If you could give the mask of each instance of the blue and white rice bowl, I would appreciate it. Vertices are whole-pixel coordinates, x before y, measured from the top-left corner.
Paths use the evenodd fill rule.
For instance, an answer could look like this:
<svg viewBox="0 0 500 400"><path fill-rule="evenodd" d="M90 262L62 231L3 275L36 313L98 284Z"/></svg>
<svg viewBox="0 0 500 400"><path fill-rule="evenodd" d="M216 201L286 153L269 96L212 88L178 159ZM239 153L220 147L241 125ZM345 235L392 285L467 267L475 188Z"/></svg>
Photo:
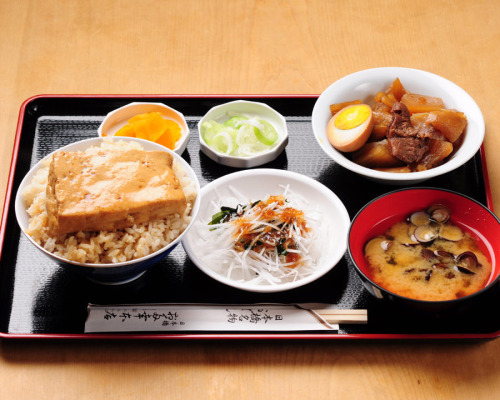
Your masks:
<svg viewBox="0 0 500 400"><path fill-rule="evenodd" d="M50 154L36 164L23 179L18 189L15 200L15 207L16 217L21 230L29 241L39 250L62 267L75 271L97 282L108 284L116 284L129 282L137 278L147 270L168 255L178 244L193 224L200 207L200 188L198 178L187 162L176 153L156 143L136 138L93 138L76 142L59 149L56 151L83 151L91 147L99 147L104 142L110 142L117 141L138 144L145 150L149 151L153 150L169 152L174 158L174 171L177 167L177 172L184 171L185 175L179 179L185 192L189 190L192 194L191 199L192 207L183 224L186 228L179 234L165 237L165 245L160 241L160 247L140 257L123 261L100 263L72 261L60 255L56 255L49 246L44 246L31 235L25 232L30 224L30 216L27 210L28 206L26 202L26 191L35 176L40 170L48 167L48 161L55 152ZM36 184L35 192L43 189L46 185L46 177Z"/></svg>

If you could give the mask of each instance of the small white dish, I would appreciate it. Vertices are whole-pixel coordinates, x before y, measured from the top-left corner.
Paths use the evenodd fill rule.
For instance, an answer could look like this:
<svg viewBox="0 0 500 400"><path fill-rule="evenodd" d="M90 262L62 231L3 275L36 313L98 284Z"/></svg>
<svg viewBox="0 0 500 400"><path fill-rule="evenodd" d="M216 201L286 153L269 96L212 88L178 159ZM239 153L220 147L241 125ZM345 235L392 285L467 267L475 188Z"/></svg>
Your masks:
<svg viewBox="0 0 500 400"><path fill-rule="evenodd" d="M484 118L478 106L471 96L461 88L447 79L425 71L409 68L385 67L360 71L349 75L333 83L320 95L313 109L312 116L312 125L315 138L322 149L331 159L345 168L372 180L387 184L406 185L418 183L434 177L440 176L461 166L473 157L480 148L484 138L485 130ZM442 165L425 171L406 173L396 173L377 171L357 164L348 159L344 154L333 147L328 140L327 133L327 124L331 117L330 105L341 102L358 99L369 104L378 91L384 91L398 77L405 88L414 93L438 97L442 98L446 108L461 111L466 115L468 122L463 143L451 158Z"/></svg>
<svg viewBox="0 0 500 400"><path fill-rule="evenodd" d="M258 102L239 100L212 107L198 123L198 132L201 151L214 161L222 165L238 168L250 168L262 165L275 160L285 148L288 142L288 132L285 118L275 110L266 104ZM214 120L221 123L228 119L228 112L246 114L255 114L266 120L273 125L276 130L278 135L278 139L274 145L269 150L251 157L239 157L224 154L213 149L204 141L201 131L201 126L205 121Z"/></svg>
<svg viewBox="0 0 500 400"><path fill-rule="evenodd" d="M315 180L301 174L284 170L272 169L255 169L236 172L222 177L206 185L201 191L202 203L194 225L184 238L182 244L191 261L202 271L214 279L229 286L247 291L266 293L286 291L305 285L318 279L331 270L345 254L347 247L347 235L350 224L350 220L347 210L339 198L327 187ZM207 263L205 249L199 246L200 236L197 226L211 220L214 211L213 201L217 204L220 199L235 197L235 192L243 196L249 201L254 201L262 199L269 195L281 195L288 184L290 191L302 198L316 208L316 214L321 215L321 227L327 227L332 236L328 246L324 246L321 250L321 262L314 273L299 280L272 285L268 284L252 284L248 282L235 281L220 273Z"/></svg>
<svg viewBox="0 0 500 400"><path fill-rule="evenodd" d="M193 224L201 203L199 181L195 173L188 163L179 155L161 145L143 139L124 137L114 139L108 138L93 138L75 142L56 150L42 159L25 175L18 188L15 199L15 213L19 227L28 240L39 250L63 268L68 268L96 282L110 285L126 283L136 279L155 264L165 257L176 247ZM147 151L162 151L169 152L194 183L198 194L191 212L193 218L185 230L172 242L160 249L146 256L132 260L123 262L103 264L85 263L68 260L52 253L41 246L29 235L24 232L29 224L29 214L22 194L24 190L32 181L38 170L46 165L46 161L57 151L83 151L93 146L98 147L104 140L114 140L126 142L137 142Z"/></svg>
<svg viewBox="0 0 500 400"><path fill-rule="evenodd" d="M100 137L113 136L121 128L126 125L128 120L136 115L151 112L159 112L163 118L175 121L181 128L181 137L176 143L176 145L173 151L180 155L184 152L188 144L190 136L189 128L185 119L184 115L176 110L161 103L133 102L108 113L98 129L98 134Z"/></svg>

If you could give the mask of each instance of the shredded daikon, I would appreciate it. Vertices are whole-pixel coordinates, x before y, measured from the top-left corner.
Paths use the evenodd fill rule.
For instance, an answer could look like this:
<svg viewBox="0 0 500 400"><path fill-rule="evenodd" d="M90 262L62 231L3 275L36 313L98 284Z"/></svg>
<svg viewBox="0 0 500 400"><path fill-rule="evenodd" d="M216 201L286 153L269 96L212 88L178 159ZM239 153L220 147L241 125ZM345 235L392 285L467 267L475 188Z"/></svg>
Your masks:
<svg viewBox="0 0 500 400"><path fill-rule="evenodd" d="M211 202L211 220L199 221L195 227L198 233L197 246L202 246L204 262L216 272L235 282L263 285L275 285L300 280L316 272L327 256L328 240L331 240L331 227L321 223L321 211L302 197L292 192L289 187L285 186L282 194L277 196L268 195L262 199L246 199L242 196L221 198L218 202Z"/></svg>

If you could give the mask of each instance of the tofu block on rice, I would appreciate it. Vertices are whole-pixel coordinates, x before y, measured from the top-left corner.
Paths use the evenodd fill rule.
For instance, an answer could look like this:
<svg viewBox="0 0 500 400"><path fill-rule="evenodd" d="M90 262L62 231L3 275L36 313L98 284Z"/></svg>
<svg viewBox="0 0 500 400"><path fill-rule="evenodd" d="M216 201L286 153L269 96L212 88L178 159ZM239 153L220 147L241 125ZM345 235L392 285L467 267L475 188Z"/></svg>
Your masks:
<svg viewBox="0 0 500 400"><path fill-rule="evenodd" d="M134 225L175 214L183 215L187 205L186 198L179 182L172 168L173 158L170 153L158 151L126 150L115 151L102 149L94 152L55 152L49 168L47 191L47 209L50 231L56 235L82 231L108 231L130 227Z"/></svg>

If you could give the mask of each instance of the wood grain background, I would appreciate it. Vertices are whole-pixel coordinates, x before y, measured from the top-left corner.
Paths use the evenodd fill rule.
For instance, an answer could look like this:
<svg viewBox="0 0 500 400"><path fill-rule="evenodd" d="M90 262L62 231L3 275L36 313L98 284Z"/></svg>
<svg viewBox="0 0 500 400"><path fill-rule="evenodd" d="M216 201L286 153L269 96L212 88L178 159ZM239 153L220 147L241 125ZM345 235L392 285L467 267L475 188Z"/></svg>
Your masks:
<svg viewBox="0 0 500 400"><path fill-rule="evenodd" d="M320 94L328 85L347 74L363 69L385 66L415 67L441 75L461 86L476 100L483 112L486 124L485 146L495 209L500 211L500 138L499 115L500 5L499 1L428 0L402 1L226 0L142 1L80 0L0 1L0 189L5 194L19 110L23 101L36 94ZM23 341L1 340L0 345L0 399L254 399L495 399L500 397L500 341L469 343L441 341L218 341L114 342L88 341ZM492 313L498 312L499 304L492 304Z"/></svg>

